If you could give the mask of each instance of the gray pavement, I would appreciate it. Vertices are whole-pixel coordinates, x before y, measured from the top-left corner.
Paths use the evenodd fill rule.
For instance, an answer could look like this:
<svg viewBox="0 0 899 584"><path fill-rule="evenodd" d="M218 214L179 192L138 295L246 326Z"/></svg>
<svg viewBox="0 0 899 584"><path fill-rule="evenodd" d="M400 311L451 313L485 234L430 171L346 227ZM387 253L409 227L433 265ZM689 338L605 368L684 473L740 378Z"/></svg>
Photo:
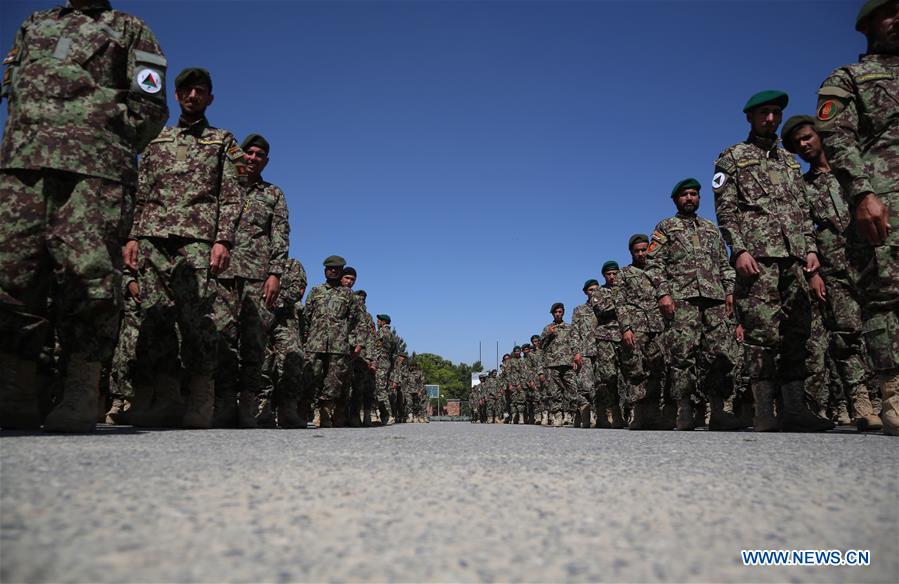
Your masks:
<svg viewBox="0 0 899 584"><path fill-rule="evenodd" d="M0 578L3 582L314 581L678 581L899 582L899 438L843 432L823 435L585 430L446 422L372 429L156 431L103 427L96 434L73 436L3 433L0 442ZM870 567L743 567L740 549L870 549Z"/></svg>

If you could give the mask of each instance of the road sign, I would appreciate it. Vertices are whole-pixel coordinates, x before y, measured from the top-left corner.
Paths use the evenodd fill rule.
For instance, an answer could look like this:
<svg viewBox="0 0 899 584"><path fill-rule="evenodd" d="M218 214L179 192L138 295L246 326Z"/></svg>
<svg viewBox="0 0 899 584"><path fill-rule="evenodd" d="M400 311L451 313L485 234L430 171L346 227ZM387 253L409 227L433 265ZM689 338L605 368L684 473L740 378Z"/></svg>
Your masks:
<svg viewBox="0 0 899 584"><path fill-rule="evenodd" d="M439 398L439 385L426 385L425 387L429 398Z"/></svg>

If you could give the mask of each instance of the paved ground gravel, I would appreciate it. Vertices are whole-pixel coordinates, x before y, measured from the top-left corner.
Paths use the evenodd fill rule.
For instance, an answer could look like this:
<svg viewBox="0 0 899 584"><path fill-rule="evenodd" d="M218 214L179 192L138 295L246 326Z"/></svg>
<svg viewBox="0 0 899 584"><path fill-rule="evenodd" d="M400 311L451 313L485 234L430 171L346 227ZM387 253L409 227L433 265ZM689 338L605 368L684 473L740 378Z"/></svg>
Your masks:
<svg viewBox="0 0 899 584"><path fill-rule="evenodd" d="M446 422L371 429L295 430L142 431L105 426L93 435L64 436L4 432L0 439L0 581L9 582L491 581L680 581L899 582L899 438L842 432L823 435L585 430ZM756 549L870 549L870 567L743 567L739 550Z"/></svg>

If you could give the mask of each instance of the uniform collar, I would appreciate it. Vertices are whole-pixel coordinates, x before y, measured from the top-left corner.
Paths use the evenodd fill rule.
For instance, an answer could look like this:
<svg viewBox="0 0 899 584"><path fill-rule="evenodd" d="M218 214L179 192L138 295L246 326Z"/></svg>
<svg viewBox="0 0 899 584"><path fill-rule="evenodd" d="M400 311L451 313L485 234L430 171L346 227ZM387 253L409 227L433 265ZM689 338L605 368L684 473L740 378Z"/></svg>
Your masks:
<svg viewBox="0 0 899 584"><path fill-rule="evenodd" d="M777 154L777 147L779 140L776 136L773 138L765 138L755 135L751 131L746 141L746 142L757 147L766 153L766 157L770 158L772 154Z"/></svg>
<svg viewBox="0 0 899 584"><path fill-rule="evenodd" d="M200 135L205 129L209 127L209 123L205 116L195 122L189 123L179 116L178 127L182 129L184 133L189 133L193 135Z"/></svg>
<svg viewBox="0 0 899 584"><path fill-rule="evenodd" d="M695 214L690 215L681 213L682 212L677 212L675 216L680 219L689 220L693 220L697 219L697 215Z"/></svg>
<svg viewBox="0 0 899 584"><path fill-rule="evenodd" d="M77 10L81 12L104 11L112 9L110 2L107 0L94 0L89 2L87 6L77 9ZM63 9L64 12L70 12L76 10L67 2Z"/></svg>

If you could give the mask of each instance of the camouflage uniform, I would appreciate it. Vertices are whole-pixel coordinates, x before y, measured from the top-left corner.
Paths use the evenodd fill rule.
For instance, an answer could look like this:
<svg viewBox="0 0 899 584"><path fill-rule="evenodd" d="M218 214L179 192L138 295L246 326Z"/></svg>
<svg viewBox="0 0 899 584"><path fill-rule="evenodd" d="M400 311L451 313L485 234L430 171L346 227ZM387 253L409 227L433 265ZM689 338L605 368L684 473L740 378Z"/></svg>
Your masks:
<svg viewBox="0 0 899 584"><path fill-rule="evenodd" d="M303 321L300 317L302 292L307 286L307 277L304 267L298 260L290 258L286 260L281 278L281 288L272 313L272 325L270 329L266 351L262 366L262 374L260 392L261 397L275 403L291 402L298 403L298 409L302 422L307 421L312 399L303 380L305 357L302 342L303 334L301 327Z"/></svg>
<svg viewBox="0 0 899 584"><path fill-rule="evenodd" d="M824 334L811 334L810 351L819 379L826 375L822 367L825 361L824 352L828 352L842 389L833 396L828 395L826 381L821 379L825 391L819 392L818 401L824 407L832 400L839 402L846 396L851 396L861 391L866 392L865 381L868 374L862 328L861 300L857 285L863 252L854 228L850 227L850 212L839 184L832 172L819 172L813 169L804 175L811 218L816 227L815 236L821 263L820 273L826 284L826 302L815 308L816 322L812 325L826 327Z"/></svg>
<svg viewBox="0 0 899 584"><path fill-rule="evenodd" d="M543 360L546 375L549 410L554 418L553 422L557 425L561 422L561 417L566 407L570 413L573 404L578 404L582 398L577 394L576 385L576 374L571 363L577 351L577 337L569 324L564 322L558 323L553 322L544 327L540 341L541 350L544 351ZM555 332L550 331L554 325Z"/></svg>
<svg viewBox="0 0 899 584"><path fill-rule="evenodd" d="M374 394L374 381L369 364L375 362L375 327L373 318L367 310L364 298L357 294L353 294L363 317L359 324L358 331L362 352L360 356L353 361L353 368L351 384L351 393L348 411L350 426L358 425L360 411L364 412L364 418L366 425L370 424L370 411L372 406Z"/></svg>
<svg viewBox="0 0 899 584"><path fill-rule="evenodd" d="M263 302L263 283L271 275L280 277L283 272L288 253L289 235L288 211L284 193L276 186L261 179L246 187L228 268L217 276L218 300L215 304L215 318L221 335L216 376L216 398L234 403L237 393L241 392L241 406L246 414L254 410L261 378L261 370L272 314ZM242 413L241 425L246 425L251 421Z"/></svg>
<svg viewBox="0 0 899 584"><path fill-rule="evenodd" d="M679 213L662 221L655 228L648 251L646 273L655 287L657 300L669 295L674 301L676 309L673 318L666 323L665 341L670 359L668 372L673 399L700 401L702 396L711 402L713 411L720 418L722 399L731 397L733 386L732 336L725 305L725 296L733 294L735 273L729 262L723 239L714 223L701 217ZM693 408L686 402L681 401L683 415Z"/></svg>
<svg viewBox="0 0 899 584"><path fill-rule="evenodd" d="M633 331L637 346L633 349L622 343L620 347L620 364L624 385L620 392L621 396L634 407L633 429L669 429L666 420L662 420L663 408L668 397L664 395L666 364L661 335L665 327L657 305L653 283L645 271L634 265L630 265L621 269L614 288L616 312L621 333Z"/></svg>
<svg viewBox="0 0 899 584"><path fill-rule="evenodd" d="M810 334L811 312L809 290L803 269L808 253L817 253L812 226L806 211L804 187L797 162L774 138L767 139L751 135L747 140L725 150L716 163L715 187L716 211L720 229L736 260L742 252L749 253L758 263L760 275L749 278L737 274L734 296L737 318L745 328L745 342L756 408L755 430L777 430L782 423L789 430L825 430L828 426L825 421L809 413L806 402L814 400L814 394L805 382L807 351L806 343ZM778 383L784 401L777 420L774 416L773 403Z"/></svg>
<svg viewBox="0 0 899 584"><path fill-rule="evenodd" d="M598 384L599 364L597 358L598 333L599 321L588 299L586 303L576 306L572 313L572 326L576 339L577 352L583 359L582 364L576 372L577 380L577 390L579 394L589 405L593 404L596 398L596 388ZM590 426L589 413L586 413L586 421L581 417L580 425L585 428Z"/></svg>
<svg viewBox="0 0 899 584"><path fill-rule="evenodd" d="M529 381L528 376L527 364L520 357L516 358L514 354L510 360L511 365L508 378L511 386L509 403L510 423L525 423L527 418L527 402L526 389Z"/></svg>
<svg viewBox="0 0 899 584"><path fill-rule="evenodd" d="M59 283L54 289L59 335L77 367L89 369L89 378L99 377L99 362L110 359L115 345L121 301L121 244L131 220L133 194L137 176L136 155L160 131L168 115L164 85L166 61L152 31L138 18L111 9L108 1L96 0L78 11L67 6L33 13L20 27L7 57L0 95L8 100L9 113L0 147L0 329L0 373L11 389L1 409L13 416L19 405L31 410L29 427L35 427L34 385L35 363L49 334L48 303L52 279ZM0 423L12 428L8 415ZM76 376L69 377L75 393ZM83 423L81 429L91 429L94 425Z"/></svg>
<svg viewBox="0 0 899 584"><path fill-rule="evenodd" d="M394 359L399 347L399 338L388 323L379 325L376 335L375 344L375 362L376 366L375 379L375 395L381 423L386 425L394 407L391 403L395 401L395 396L390 381Z"/></svg>
<svg viewBox="0 0 899 584"><path fill-rule="evenodd" d="M321 407L334 408L339 426L349 395L349 387L354 347L360 345L363 340L358 338L360 322L364 322L365 315L350 288L327 282L312 289L308 296L304 312L306 337L304 343L307 356L311 360L313 386L316 391L316 400Z"/></svg>
<svg viewBox="0 0 899 584"><path fill-rule="evenodd" d="M116 348L113 356L110 375L110 393L114 400L118 399L131 401L134 397L133 378L133 371L135 364L137 344L141 320L141 305L131 297L127 290L128 284L136 279L125 277L123 286L124 304Z"/></svg>
<svg viewBox="0 0 899 584"><path fill-rule="evenodd" d="M853 210L861 195L873 192L889 209L890 230L882 246L865 245L862 252L863 273L859 282L864 310L863 332L868 353L881 381L884 398L882 417L885 423L884 432L899 433L899 308L899 110L896 97L899 93L899 56L884 54L865 54L858 63L844 66L836 70L824 81L820 90L817 128L823 139L828 160Z"/></svg>
<svg viewBox="0 0 899 584"><path fill-rule="evenodd" d="M607 415L605 411L610 410L613 425L620 428L623 424L619 383L620 371L621 334L615 304L615 294L611 286L603 285L592 293L588 303L593 310L597 320L596 339L595 377L596 383L595 401L598 423L602 425L602 418Z"/></svg>
<svg viewBox="0 0 899 584"><path fill-rule="evenodd" d="M243 152L230 132L211 127L204 118L191 124L181 121L177 127L166 127L142 154L135 220L129 238L139 242L138 268L143 300L143 317L138 347L136 382L151 383L161 375L178 377L177 365L180 345L181 361L189 374L195 376L212 376L216 369L218 333L212 309L216 298L216 285L209 268L211 250L214 242L233 247L243 191L238 179L243 174Z"/></svg>

